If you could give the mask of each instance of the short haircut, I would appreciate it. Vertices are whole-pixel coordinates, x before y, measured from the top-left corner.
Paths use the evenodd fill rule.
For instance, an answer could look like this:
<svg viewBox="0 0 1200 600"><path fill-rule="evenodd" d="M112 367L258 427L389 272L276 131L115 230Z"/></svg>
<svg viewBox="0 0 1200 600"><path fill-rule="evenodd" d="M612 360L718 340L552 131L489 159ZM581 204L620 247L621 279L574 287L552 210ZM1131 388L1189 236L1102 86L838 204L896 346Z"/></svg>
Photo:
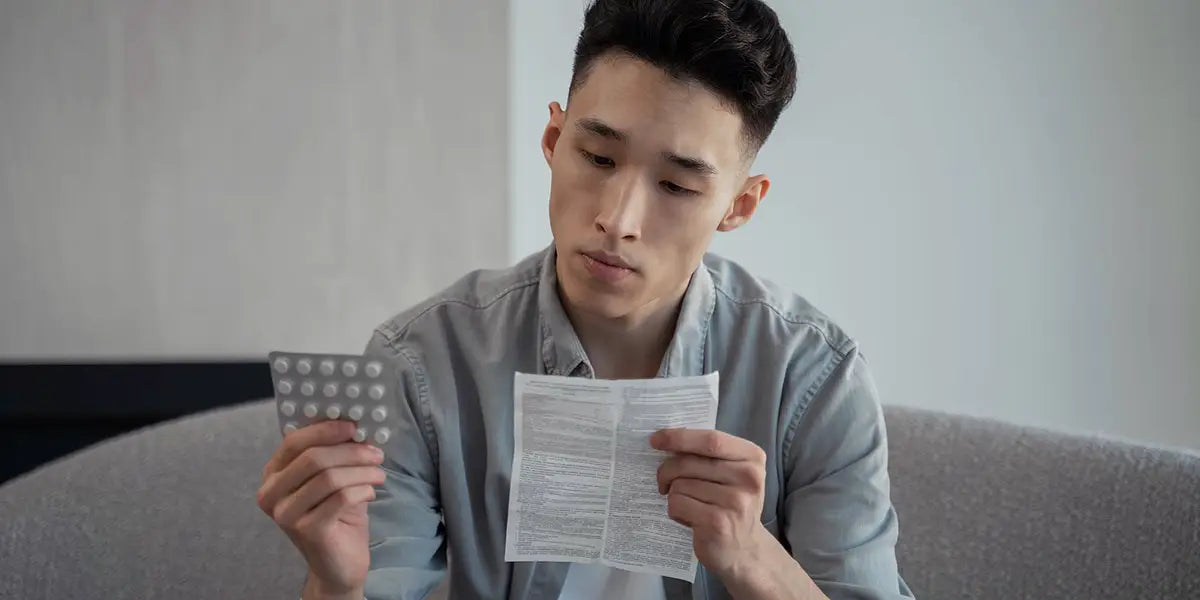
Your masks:
<svg viewBox="0 0 1200 600"><path fill-rule="evenodd" d="M610 52L621 52L653 64L679 80L699 82L737 110L743 121L743 134L750 150L756 151L769 136L783 110L794 95L797 77L797 66L792 47L774 11L760 0L594 0L587 10L576 48L570 89L572 93L585 81L595 61Z"/></svg>

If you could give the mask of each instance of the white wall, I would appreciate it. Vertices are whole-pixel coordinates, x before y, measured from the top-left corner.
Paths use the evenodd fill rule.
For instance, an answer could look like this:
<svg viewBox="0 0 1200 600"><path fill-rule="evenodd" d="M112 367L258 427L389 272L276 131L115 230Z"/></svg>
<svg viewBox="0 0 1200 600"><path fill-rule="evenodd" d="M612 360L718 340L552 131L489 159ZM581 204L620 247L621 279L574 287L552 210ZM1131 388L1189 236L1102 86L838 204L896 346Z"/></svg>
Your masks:
<svg viewBox="0 0 1200 600"><path fill-rule="evenodd" d="M0 3L0 359L257 357L273 346L358 350L370 326L472 268L502 264L546 246L548 173L537 146L549 100L565 100L573 46L586 0L445 1L397 0L371 3L106 0L18 0ZM1200 447L1200 203L1200 4L1185 0L1136 3L1083 1L844 3L775 1L803 63L799 94L757 163L776 183L758 218L742 231L718 236L715 249L810 298L863 341L886 401L999 417L1006 420Z"/></svg>
<svg viewBox="0 0 1200 600"><path fill-rule="evenodd" d="M540 148L541 137L549 116L549 103L556 100L565 106L573 59L573 50L582 26L584 10L591 0L510 0L509 21L510 38L509 61L510 76L509 97L509 205L511 232L509 243L510 255L514 260L547 247L552 239L548 219L549 170Z"/></svg>
<svg viewBox="0 0 1200 600"><path fill-rule="evenodd" d="M773 2L792 38L803 70L797 97L759 158L755 170L774 175L774 187L757 220L741 231L719 236L714 249L807 296L862 341L886 401L996 417L1019 422L1200 448L1200 82L1200 2L1158 0L1136 3L1077 0L993 2L777 2ZM512 255L517 257L549 243L545 201L549 175L537 147L548 100L565 100L573 42L581 21L582 1L514 0L512 16Z"/></svg>
<svg viewBox="0 0 1200 600"><path fill-rule="evenodd" d="M259 358L271 348L359 352L375 324L472 268L504 264L508 241L507 215L507 5L469 0L358 2L293 1L13 0L0 3L0 360L200 357Z"/></svg>

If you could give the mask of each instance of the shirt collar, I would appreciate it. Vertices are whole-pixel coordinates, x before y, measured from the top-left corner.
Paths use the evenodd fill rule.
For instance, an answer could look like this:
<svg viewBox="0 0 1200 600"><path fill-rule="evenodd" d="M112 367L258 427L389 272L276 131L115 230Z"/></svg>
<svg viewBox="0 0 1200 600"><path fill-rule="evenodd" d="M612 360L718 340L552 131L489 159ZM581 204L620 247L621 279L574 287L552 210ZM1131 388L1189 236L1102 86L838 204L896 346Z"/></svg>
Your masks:
<svg viewBox="0 0 1200 600"><path fill-rule="evenodd" d="M561 302L558 292L555 248L552 244L544 253L538 293L539 322L542 336L541 353L545 373L553 375L594 377L594 371ZM715 303L715 290L710 273L702 262L693 273L683 299L675 330L659 370L658 377L672 377L703 374L705 342Z"/></svg>

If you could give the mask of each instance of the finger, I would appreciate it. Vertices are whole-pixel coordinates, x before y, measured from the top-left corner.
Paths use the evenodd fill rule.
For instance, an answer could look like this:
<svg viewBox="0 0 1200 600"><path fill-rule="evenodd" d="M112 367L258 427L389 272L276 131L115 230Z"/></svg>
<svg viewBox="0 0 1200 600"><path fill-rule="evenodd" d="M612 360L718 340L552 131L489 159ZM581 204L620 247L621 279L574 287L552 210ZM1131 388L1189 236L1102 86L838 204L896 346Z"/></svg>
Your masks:
<svg viewBox="0 0 1200 600"><path fill-rule="evenodd" d="M326 498L318 505L298 520L296 525L296 529L308 529L318 524L332 522L344 510L355 505L372 501L376 496L375 488L370 485L358 485L342 489Z"/></svg>
<svg viewBox="0 0 1200 600"><path fill-rule="evenodd" d="M765 462L765 453L754 443L721 431L699 429L673 428L656 431L650 438L651 446L662 451L693 454L728 460L739 460Z"/></svg>
<svg viewBox="0 0 1200 600"><path fill-rule="evenodd" d="M307 481L322 471L333 468L351 466L373 466L383 463L383 454L377 447L351 442L347 442L332 446L314 446L305 450L281 470L269 475L260 489L258 499L260 507L269 514L273 512L273 508L276 503L294 492Z"/></svg>
<svg viewBox="0 0 1200 600"><path fill-rule="evenodd" d="M752 496L736 488L708 481L684 478L675 480L669 488L668 495L683 495L712 506L734 511L740 515L752 511Z"/></svg>
<svg viewBox="0 0 1200 600"><path fill-rule="evenodd" d="M711 522L718 507L701 501L693 497L680 493L672 493L668 495L667 510L669 518L688 527L694 527L698 523Z"/></svg>
<svg viewBox="0 0 1200 600"><path fill-rule="evenodd" d="M660 493L666 493L673 480L683 477L706 480L717 483L734 484L741 482L746 476L739 471L751 463L743 463L690 454L679 454L664 460L657 470L657 480Z"/></svg>
<svg viewBox="0 0 1200 600"><path fill-rule="evenodd" d="M380 467L340 467L326 470L309 480L294 493L286 497L277 504L273 516L276 522L284 526L293 525L308 512L326 499L346 488L362 485L379 485L385 481L386 475Z"/></svg>
<svg viewBox="0 0 1200 600"><path fill-rule="evenodd" d="M347 442L352 440L356 428L353 422L342 420L329 420L302 427L285 435L277 449L264 468L263 479L285 467L307 448L320 445L331 445Z"/></svg>

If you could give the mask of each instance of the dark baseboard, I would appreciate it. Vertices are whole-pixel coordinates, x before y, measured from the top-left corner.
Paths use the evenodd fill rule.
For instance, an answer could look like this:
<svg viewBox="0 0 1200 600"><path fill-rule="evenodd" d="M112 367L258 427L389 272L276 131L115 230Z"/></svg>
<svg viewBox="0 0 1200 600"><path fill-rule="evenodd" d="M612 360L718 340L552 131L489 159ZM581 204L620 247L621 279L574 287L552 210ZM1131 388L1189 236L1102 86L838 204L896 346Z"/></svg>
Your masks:
<svg viewBox="0 0 1200 600"><path fill-rule="evenodd" d="M203 411L268 397L272 394L271 378L266 360L230 362L128 362L0 364L0 484L41 465L113 436L159 422Z"/></svg>

